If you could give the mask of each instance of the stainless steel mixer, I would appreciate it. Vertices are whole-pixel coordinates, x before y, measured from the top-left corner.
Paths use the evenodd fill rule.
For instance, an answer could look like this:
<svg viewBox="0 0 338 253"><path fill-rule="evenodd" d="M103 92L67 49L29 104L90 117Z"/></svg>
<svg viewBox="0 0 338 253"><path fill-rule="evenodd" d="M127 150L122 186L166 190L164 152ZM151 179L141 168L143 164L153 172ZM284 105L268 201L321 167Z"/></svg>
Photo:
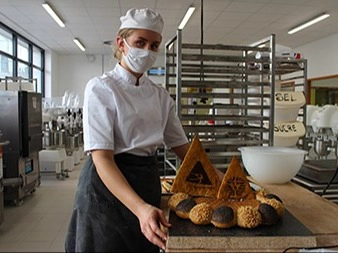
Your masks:
<svg viewBox="0 0 338 253"><path fill-rule="evenodd" d="M333 149L333 145L334 141L332 139L333 135L334 136L331 128L320 128L317 134L315 135L314 140L314 150L316 154L317 154L319 159L327 159L327 157Z"/></svg>
<svg viewBox="0 0 338 253"><path fill-rule="evenodd" d="M304 138L304 149L309 151L308 159L329 159L327 158L333 159L338 157L337 153L338 151L338 136L334 134L331 128L327 127L320 128L314 133L312 126L306 126L306 134ZM311 157L311 153L312 149L316 157Z"/></svg>
<svg viewBox="0 0 338 253"><path fill-rule="evenodd" d="M59 127L56 120L52 120L44 123L43 136L43 148L46 149L54 149L65 148L66 144L66 130Z"/></svg>
<svg viewBox="0 0 338 253"><path fill-rule="evenodd" d="M67 120L68 124L66 138L66 149L67 155L71 156L72 154L74 157L75 165L79 164L82 157L80 154L82 152L83 154L83 138L82 117L82 111L80 108L79 110L73 109L68 109L67 116Z"/></svg>
<svg viewBox="0 0 338 253"><path fill-rule="evenodd" d="M338 176L336 176L337 164L338 154L337 156L338 144L338 136L333 132L331 127L322 127L315 130L314 132L312 126L307 126L307 132L304 139L305 143L305 147L309 152L310 154L304 162L294 181L307 188L334 202L338 202L338 198L336 192L338 192ZM329 190L325 190L329 188Z"/></svg>

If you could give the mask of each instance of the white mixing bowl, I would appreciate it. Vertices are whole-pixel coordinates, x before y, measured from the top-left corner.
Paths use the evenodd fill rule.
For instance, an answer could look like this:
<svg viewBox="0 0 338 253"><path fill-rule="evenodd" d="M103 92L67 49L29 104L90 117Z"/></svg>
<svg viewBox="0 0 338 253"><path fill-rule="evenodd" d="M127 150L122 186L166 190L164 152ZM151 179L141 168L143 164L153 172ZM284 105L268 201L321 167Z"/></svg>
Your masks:
<svg viewBox="0 0 338 253"><path fill-rule="evenodd" d="M303 164L304 158L307 153L307 151L294 148L281 147L269 146L247 146L238 148L241 153L243 164L245 168L251 177L259 183L274 184L282 184L287 182L291 180L298 172Z"/></svg>

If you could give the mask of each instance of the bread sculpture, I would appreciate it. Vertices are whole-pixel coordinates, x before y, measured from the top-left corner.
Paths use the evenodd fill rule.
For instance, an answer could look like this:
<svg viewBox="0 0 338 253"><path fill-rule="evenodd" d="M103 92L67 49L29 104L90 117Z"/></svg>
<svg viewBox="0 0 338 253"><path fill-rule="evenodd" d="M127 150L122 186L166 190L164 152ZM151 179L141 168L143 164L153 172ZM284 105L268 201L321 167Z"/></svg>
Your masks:
<svg viewBox="0 0 338 253"><path fill-rule="evenodd" d="M213 167L202 145L197 136L195 136L183 162L180 167L171 188L172 195L169 199L169 208L179 217L183 219L190 219L195 225L204 225L211 224L218 228L229 228L237 225L237 226L250 229L262 225L272 225L277 223L284 213L284 206L282 200L277 196L267 192L263 189L256 191L252 189L238 158L233 157L231 162L221 182Z"/></svg>
<svg viewBox="0 0 338 253"><path fill-rule="evenodd" d="M179 192L183 192L193 196L201 196L216 197L218 192L221 181L215 170L204 149L198 137L199 136L195 136L187 153L181 165L173 183L171 188L171 192L175 193Z"/></svg>

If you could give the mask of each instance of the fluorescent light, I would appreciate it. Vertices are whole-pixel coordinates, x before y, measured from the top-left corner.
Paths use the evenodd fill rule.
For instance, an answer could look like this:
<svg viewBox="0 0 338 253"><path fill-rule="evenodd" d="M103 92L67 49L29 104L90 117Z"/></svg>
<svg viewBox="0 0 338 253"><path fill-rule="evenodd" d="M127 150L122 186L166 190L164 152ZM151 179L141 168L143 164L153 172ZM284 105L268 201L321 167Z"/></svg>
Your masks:
<svg viewBox="0 0 338 253"><path fill-rule="evenodd" d="M265 46L265 44L261 44L256 47L260 48L264 48ZM253 53L254 52L250 50L246 53L249 54Z"/></svg>
<svg viewBox="0 0 338 253"><path fill-rule="evenodd" d="M48 3L42 3L43 8L47 11L50 16L55 20L60 27L65 27L65 25L63 21L61 19L50 6Z"/></svg>
<svg viewBox="0 0 338 253"><path fill-rule="evenodd" d="M297 26L293 28L288 31L288 34L293 34L312 25L325 19L329 17L330 15L326 13L322 13L324 14L321 14L304 23Z"/></svg>
<svg viewBox="0 0 338 253"><path fill-rule="evenodd" d="M79 40L79 39L76 38L73 40L76 45L83 51L85 51L85 48Z"/></svg>
<svg viewBox="0 0 338 253"><path fill-rule="evenodd" d="M185 26L189 20L195 9L195 7L189 7L186 13L179 26L178 25L178 29L182 30Z"/></svg>

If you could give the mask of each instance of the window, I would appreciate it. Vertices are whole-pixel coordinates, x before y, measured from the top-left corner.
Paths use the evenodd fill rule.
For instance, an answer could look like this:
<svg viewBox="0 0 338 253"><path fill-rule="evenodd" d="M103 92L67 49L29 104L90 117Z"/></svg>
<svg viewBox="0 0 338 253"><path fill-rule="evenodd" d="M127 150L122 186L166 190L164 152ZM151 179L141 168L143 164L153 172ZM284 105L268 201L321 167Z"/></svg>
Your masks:
<svg viewBox="0 0 338 253"><path fill-rule="evenodd" d="M17 72L17 76L25 78L28 78L26 79L30 78L29 75L29 66L27 64L19 62L18 65Z"/></svg>
<svg viewBox="0 0 338 253"><path fill-rule="evenodd" d="M36 79L31 81L37 84L37 91L43 94L44 90L44 50L8 27L0 22L0 78L11 77L20 77L28 79Z"/></svg>
<svg viewBox="0 0 338 253"><path fill-rule="evenodd" d="M325 76L316 78L308 79L308 95L309 99L308 104L317 105L322 106L328 104L334 105L338 103L338 75L332 75L330 76Z"/></svg>
<svg viewBox="0 0 338 253"><path fill-rule="evenodd" d="M3 55L0 55L0 78L5 78L7 76L13 76L13 63L12 59L7 57Z"/></svg>
<svg viewBox="0 0 338 253"><path fill-rule="evenodd" d="M41 69L33 68L33 78L37 80L37 92L42 93L41 87L42 81L42 74L40 70Z"/></svg>
<svg viewBox="0 0 338 253"><path fill-rule="evenodd" d="M42 66L42 57L43 51L40 49L34 46L33 47L33 65L41 68Z"/></svg>
<svg viewBox="0 0 338 253"><path fill-rule="evenodd" d="M9 33L2 29L0 29L0 51L2 51L10 55L13 55L13 47L12 38L13 36Z"/></svg>
<svg viewBox="0 0 338 253"><path fill-rule="evenodd" d="M28 43L23 41L24 40L18 39L17 46L17 52L18 52L17 54L18 58L24 61L28 62L29 58L29 47Z"/></svg>

